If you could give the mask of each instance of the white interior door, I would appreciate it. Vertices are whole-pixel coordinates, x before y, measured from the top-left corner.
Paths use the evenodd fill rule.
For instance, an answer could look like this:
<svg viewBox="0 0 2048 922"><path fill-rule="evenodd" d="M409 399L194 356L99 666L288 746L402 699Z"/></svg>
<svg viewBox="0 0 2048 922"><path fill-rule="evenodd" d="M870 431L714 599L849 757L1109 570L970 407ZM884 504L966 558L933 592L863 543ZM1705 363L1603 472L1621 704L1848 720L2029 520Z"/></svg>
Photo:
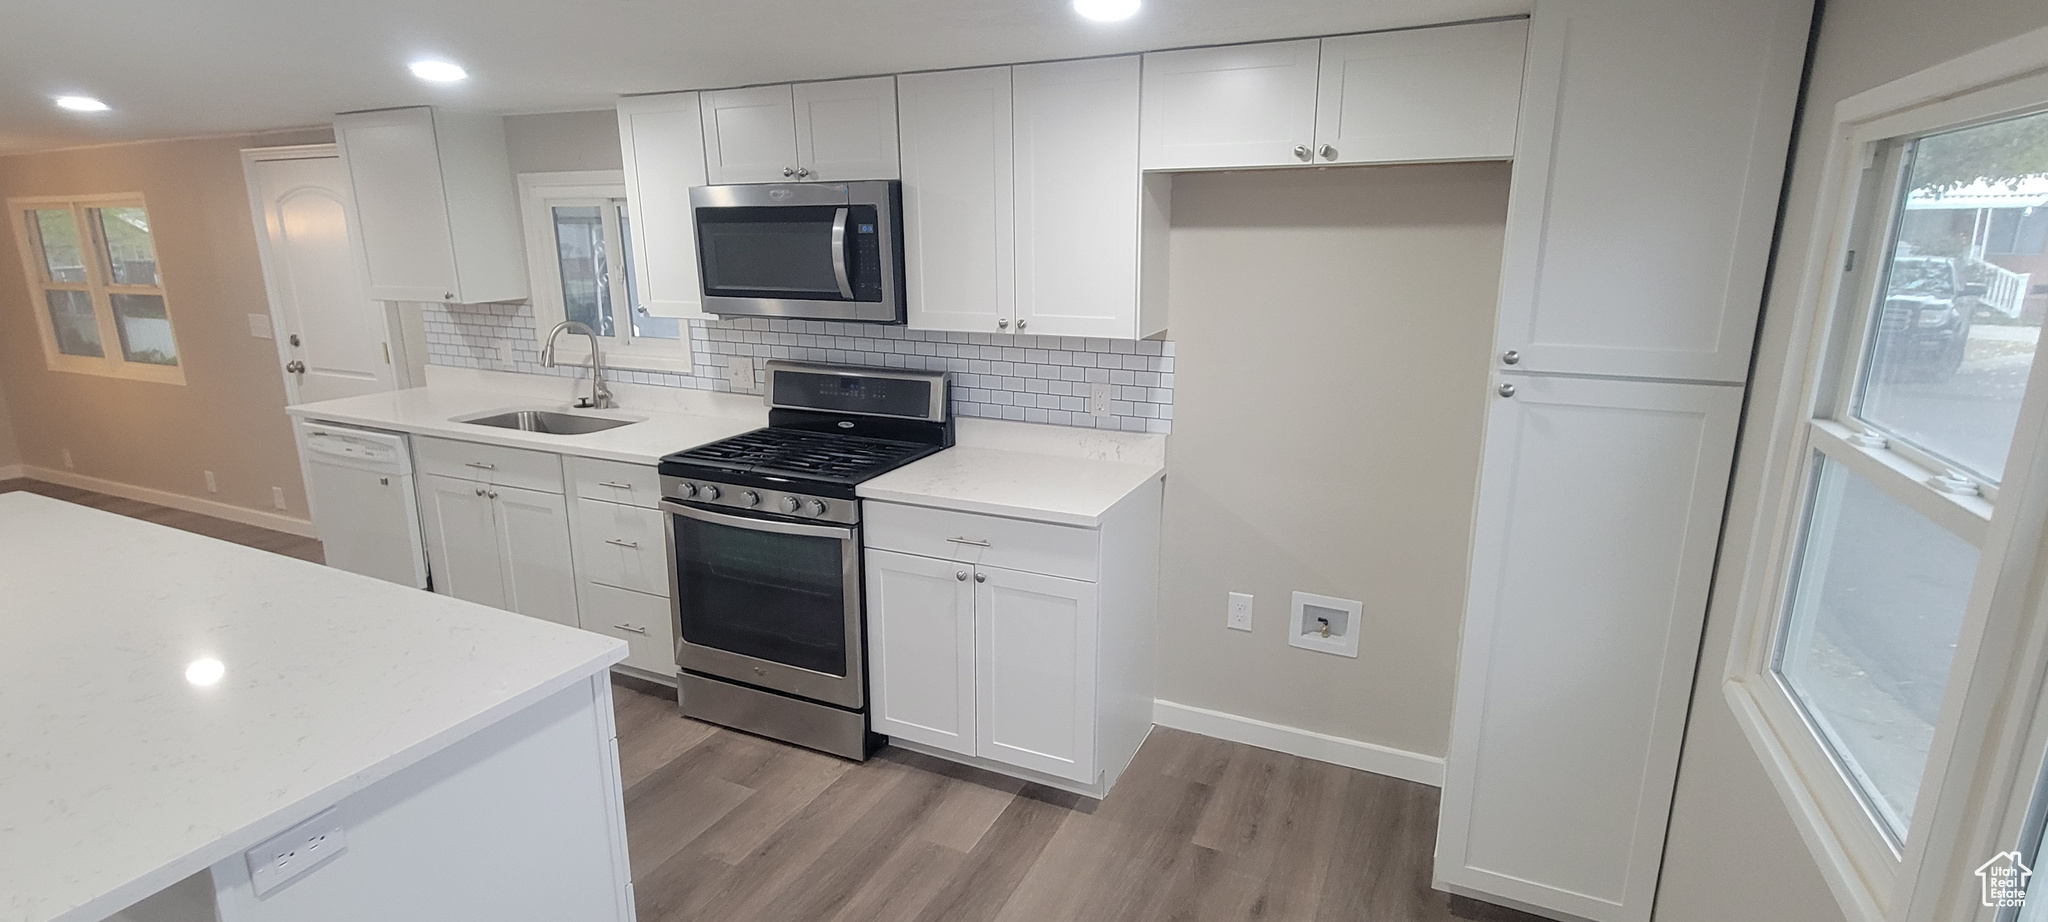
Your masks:
<svg viewBox="0 0 2048 922"><path fill-rule="evenodd" d="M383 304L370 299L355 264L348 227L349 184L340 157L330 153L286 159L250 159L247 165L254 206L260 217L259 243L271 301L273 334L278 340L289 402L298 404L389 390L396 386L388 345L389 334Z"/></svg>

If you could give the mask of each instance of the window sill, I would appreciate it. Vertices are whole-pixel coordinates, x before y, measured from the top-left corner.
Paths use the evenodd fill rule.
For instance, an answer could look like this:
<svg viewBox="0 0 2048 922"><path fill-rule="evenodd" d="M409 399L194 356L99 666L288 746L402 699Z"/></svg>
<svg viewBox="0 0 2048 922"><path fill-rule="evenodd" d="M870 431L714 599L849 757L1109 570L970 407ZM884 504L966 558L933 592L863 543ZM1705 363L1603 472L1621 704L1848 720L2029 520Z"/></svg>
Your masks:
<svg viewBox="0 0 2048 922"><path fill-rule="evenodd" d="M118 362L82 357L56 355L47 357L46 366L51 371L178 386L183 386L186 382L182 366L156 366L136 363Z"/></svg>

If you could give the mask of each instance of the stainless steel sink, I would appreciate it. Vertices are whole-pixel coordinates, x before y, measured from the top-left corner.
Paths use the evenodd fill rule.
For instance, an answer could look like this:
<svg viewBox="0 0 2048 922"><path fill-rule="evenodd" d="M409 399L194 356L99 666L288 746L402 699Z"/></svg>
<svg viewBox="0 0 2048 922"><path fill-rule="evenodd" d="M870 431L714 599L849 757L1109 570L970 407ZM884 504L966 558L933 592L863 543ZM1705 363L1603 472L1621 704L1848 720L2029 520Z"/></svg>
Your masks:
<svg viewBox="0 0 2048 922"><path fill-rule="evenodd" d="M578 435L604 431L631 424L637 420L614 418L546 410L513 410L476 417L461 418L454 421L475 425L557 435Z"/></svg>

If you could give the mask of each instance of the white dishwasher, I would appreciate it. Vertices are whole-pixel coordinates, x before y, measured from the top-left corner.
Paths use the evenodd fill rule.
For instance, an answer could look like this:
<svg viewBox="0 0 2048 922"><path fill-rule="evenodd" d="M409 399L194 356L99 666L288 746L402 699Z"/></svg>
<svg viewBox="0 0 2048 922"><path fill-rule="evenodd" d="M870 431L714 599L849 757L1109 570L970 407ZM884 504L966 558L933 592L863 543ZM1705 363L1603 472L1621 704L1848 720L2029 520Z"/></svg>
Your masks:
<svg viewBox="0 0 2048 922"><path fill-rule="evenodd" d="M418 588L428 588L428 572L412 464L406 435L301 420L302 444L306 453L307 485L313 520L329 566Z"/></svg>

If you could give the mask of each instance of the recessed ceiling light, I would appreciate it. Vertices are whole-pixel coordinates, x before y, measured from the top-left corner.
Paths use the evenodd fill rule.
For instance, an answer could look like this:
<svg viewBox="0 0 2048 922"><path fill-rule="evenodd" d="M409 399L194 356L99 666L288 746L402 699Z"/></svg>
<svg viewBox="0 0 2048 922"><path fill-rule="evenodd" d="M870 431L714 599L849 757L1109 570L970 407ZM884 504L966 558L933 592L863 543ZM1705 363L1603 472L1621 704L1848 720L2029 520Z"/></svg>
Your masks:
<svg viewBox="0 0 2048 922"><path fill-rule="evenodd" d="M96 98L83 96L66 95L55 97L54 101L57 106L69 110L84 112L102 112L111 109L108 105Z"/></svg>
<svg viewBox="0 0 2048 922"><path fill-rule="evenodd" d="M189 683L199 686L209 686L217 683L223 678L225 670L224 664L217 659L203 658L189 663L185 672L185 678Z"/></svg>
<svg viewBox="0 0 2048 922"><path fill-rule="evenodd" d="M420 79L432 82L445 83L460 81L467 78L468 74L464 68L451 62L436 60L423 60L410 63L409 68L413 75Z"/></svg>
<svg viewBox="0 0 2048 922"><path fill-rule="evenodd" d="M1073 0L1073 6L1076 12L1085 18L1097 21L1116 21L1126 19L1134 15L1140 7L1140 0Z"/></svg>

